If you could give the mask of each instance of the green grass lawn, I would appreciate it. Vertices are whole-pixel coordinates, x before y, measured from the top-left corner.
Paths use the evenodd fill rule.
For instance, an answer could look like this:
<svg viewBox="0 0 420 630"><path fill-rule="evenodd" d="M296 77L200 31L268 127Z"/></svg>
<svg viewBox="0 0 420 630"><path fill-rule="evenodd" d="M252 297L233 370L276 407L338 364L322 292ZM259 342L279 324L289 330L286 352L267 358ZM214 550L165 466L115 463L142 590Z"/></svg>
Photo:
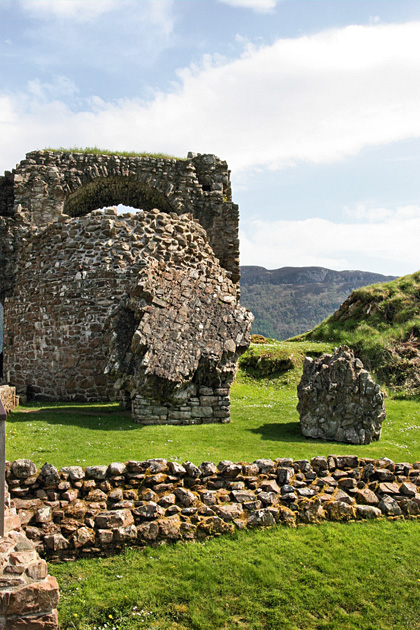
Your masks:
<svg viewBox="0 0 420 630"><path fill-rule="evenodd" d="M420 528L418 522L394 522L383 521L343 524L329 523L301 527L293 530L277 527L269 530L244 532L199 543L185 543L142 550L132 549L115 558L83 560L71 564L51 565L50 570L58 579L61 591L60 618L62 628L84 630L102 629L131 630L139 628L183 630L245 629L250 630L399 630L420 628Z"/></svg>
<svg viewBox="0 0 420 630"><path fill-rule="evenodd" d="M279 527L265 530L240 532L199 543L184 543L145 549L131 549L116 557L85 560L50 566L50 570L59 580L61 595L59 617L61 630L106 630L163 629L227 630L231 628L246 630L379 630L420 629L420 522L385 521L376 522L326 523L290 529ZM37 403L9 415L7 422L7 459L28 457L41 466L46 460L59 467L72 464L88 465L157 457L180 461L190 460L197 464L207 460L253 461L260 457L310 458L315 455L355 453L367 457L386 456L396 461L420 461L420 403L413 400L386 400L387 416L380 442L364 446L347 445L304 438L300 435L295 386L300 364L300 358L295 371L264 378L254 378L241 374L232 389L232 423L227 425L165 426L142 426L134 424L129 415L110 404L81 405Z"/></svg>
<svg viewBox="0 0 420 630"><path fill-rule="evenodd" d="M219 424L184 426L143 426L134 424L128 412L119 412L117 405L103 404L88 405L39 403L19 410L9 416L7 421L6 454L8 460L26 457L32 459L39 467L47 461L58 467L77 464L83 465L106 464L115 461L141 460L159 456L176 461L192 461L198 465L203 461L213 461L217 464L220 460L251 461L261 457L277 457L310 458L317 455L356 453L360 456L375 457L387 456L395 461L420 461L420 403L413 400L386 400L387 418L383 425L381 441L362 446L347 445L305 438L300 435L296 390L292 385L280 386L278 380L258 380L242 378L232 387L232 420L230 424Z"/></svg>

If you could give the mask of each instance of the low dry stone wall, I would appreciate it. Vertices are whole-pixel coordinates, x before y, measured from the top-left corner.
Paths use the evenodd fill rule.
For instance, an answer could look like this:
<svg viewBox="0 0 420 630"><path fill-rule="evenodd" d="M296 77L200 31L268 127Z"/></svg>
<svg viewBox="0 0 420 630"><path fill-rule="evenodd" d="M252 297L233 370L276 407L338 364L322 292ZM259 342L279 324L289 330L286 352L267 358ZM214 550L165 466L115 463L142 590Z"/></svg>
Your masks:
<svg viewBox="0 0 420 630"><path fill-rule="evenodd" d="M55 577L49 576L46 562L39 557L34 544L25 534L21 527L20 519L16 513L16 509L5 506L5 536L0 538L0 628L7 630L56 630L58 626L57 613L57 606L59 598L58 585Z"/></svg>
<svg viewBox="0 0 420 630"><path fill-rule="evenodd" d="M70 466L58 470L50 464L45 464L40 471L31 460L18 460L7 464L7 477L11 494L26 533L39 551L49 558L69 558L85 555L114 553L125 545L157 544L162 541L197 540L238 529L272 525L279 523L294 527L300 523L317 523L324 520L343 521L382 518L420 518L420 463L396 463L386 458L375 460L348 455L332 456L294 461L290 458L260 459L252 463L235 463L222 460L217 466L207 461L198 466L190 462L180 463L157 459L86 467Z"/></svg>
<svg viewBox="0 0 420 630"><path fill-rule="evenodd" d="M317 359L305 358L302 377L297 390L299 400L297 408L300 415L300 423L302 434L307 437L357 444L367 444L380 438L383 420L386 416L384 404L384 395L368 371L364 369L362 361L356 357L349 347L341 346L332 354L325 354Z"/></svg>
<svg viewBox="0 0 420 630"><path fill-rule="evenodd" d="M19 403L18 397L16 395L16 388L6 385L0 385L0 399L2 402L5 409L6 413L12 412Z"/></svg>

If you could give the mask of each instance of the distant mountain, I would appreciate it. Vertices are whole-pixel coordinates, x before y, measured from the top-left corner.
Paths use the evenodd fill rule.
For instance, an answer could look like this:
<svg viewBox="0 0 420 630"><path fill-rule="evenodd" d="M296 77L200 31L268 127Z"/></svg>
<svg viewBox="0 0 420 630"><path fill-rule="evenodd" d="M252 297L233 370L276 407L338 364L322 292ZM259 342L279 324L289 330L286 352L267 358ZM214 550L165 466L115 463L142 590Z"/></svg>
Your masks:
<svg viewBox="0 0 420 630"><path fill-rule="evenodd" d="M310 330L337 310L353 290L363 286L394 280L397 276L385 276L380 274L356 270L336 271L321 267L286 267L270 270L257 266L241 266L241 303L254 313L255 319L251 332L278 339L285 339Z"/></svg>

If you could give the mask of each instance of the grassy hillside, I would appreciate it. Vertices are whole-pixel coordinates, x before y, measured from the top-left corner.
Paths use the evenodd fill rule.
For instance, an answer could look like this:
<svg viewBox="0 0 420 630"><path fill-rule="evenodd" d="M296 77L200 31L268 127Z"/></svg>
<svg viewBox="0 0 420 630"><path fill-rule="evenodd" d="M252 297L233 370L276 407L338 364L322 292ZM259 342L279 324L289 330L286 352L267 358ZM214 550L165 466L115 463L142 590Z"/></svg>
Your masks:
<svg viewBox="0 0 420 630"><path fill-rule="evenodd" d="M368 272L356 271L345 271L339 272L320 267L286 267L274 270L268 270L262 267L244 265L241 269L241 303L254 313L255 319L253 326L253 333L276 339L286 339L310 330L334 312L354 289L376 282L382 282L394 278Z"/></svg>
<svg viewBox="0 0 420 630"><path fill-rule="evenodd" d="M397 391L411 395L420 395L420 271L386 283L373 285L355 290L334 314L307 334L300 336L298 340L309 340L326 341L337 344L347 344L353 348L369 369L374 371L378 380Z"/></svg>

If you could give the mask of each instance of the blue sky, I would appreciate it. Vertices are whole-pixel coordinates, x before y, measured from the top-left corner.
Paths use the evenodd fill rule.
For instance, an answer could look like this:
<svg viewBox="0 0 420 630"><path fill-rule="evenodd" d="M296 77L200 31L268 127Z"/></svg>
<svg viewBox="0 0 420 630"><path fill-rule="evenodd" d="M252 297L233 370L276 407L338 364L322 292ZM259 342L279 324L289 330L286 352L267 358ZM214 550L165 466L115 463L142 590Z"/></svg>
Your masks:
<svg viewBox="0 0 420 630"><path fill-rule="evenodd" d="M0 0L0 48L2 79L0 86L0 172L13 168L29 150L47 147L97 146L116 150L157 151L186 157L187 151L215 153L227 161L232 172L234 202L239 203L241 219L241 263L269 267L319 265L337 269L361 269L399 275L420 269L420 15L419 0Z"/></svg>

